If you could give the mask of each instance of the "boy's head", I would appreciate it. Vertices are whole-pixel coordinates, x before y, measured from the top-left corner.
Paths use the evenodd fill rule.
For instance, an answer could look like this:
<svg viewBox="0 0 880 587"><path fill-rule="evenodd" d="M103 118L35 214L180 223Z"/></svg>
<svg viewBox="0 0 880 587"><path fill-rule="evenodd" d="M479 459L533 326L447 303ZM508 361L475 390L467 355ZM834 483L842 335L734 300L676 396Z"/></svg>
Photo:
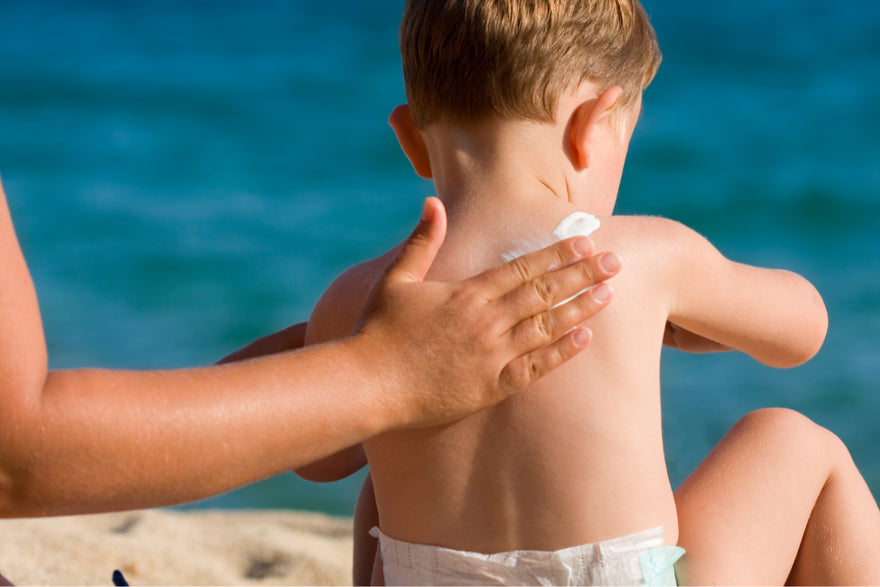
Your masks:
<svg viewBox="0 0 880 587"><path fill-rule="evenodd" d="M401 50L408 102L416 124L423 129L437 120L463 125L491 116L547 122L554 121L558 99L572 87L585 81L593 82L602 91L612 86L620 86L624 92L615 107L622 110L636 102L655 74L661 58L654 31L638 0L407 0L400 31Z"/></svg>

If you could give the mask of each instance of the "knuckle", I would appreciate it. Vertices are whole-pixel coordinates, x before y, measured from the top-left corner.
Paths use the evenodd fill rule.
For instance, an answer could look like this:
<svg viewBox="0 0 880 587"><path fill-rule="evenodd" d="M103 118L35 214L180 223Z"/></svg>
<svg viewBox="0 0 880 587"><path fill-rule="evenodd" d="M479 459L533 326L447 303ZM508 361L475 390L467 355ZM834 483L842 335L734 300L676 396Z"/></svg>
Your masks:
<svg viewBox="0 0 880 587"><path fill-rule="evenodd" d="M588 262L582 263L580 279L581 279L585 287L595 285L599 283L606 278L605 273L599 265L598 255L589 258Z"/></svg>
<svg viewBox="0 0 880 587"><path fill-rule="evenodd" d="M509 266L515 273L518 278L522 283L528 283L531 279L531 275L527 261L522 258L524 257L517 257L510 262Z"/></svg>
<svg viewBox="0 0 880 587"><path fill-rule="evenodd" d="M529 355L526 362L526 366L528 378L525 386L537 380L541 375L541 364L533 355Z"/></svg>
<svg viewBox="0 0 880 587"><path fill-rule="evenodd" d="M557 246L553 248L553 264L557 267L562 267L571 262L574 256L570 246Z"/></svg>
<svg viewBox="0 0 880 587"><path fill-rule="evenodd" d="M451 319L457 319L466 322L471 322L475 320L482 314L479 310L481 305L471 288L467 287L453 290L449 295L447 304L449 317Z"/></svg>
<svg viewBox="0 0 880 587"><path fill-rule="evenodd" d="M504 371L502 378L507 387L512 391L519 390L527 386L531 382L532 364L532 360L530 356L525 356L517 359L508 364Z"/></svg>
<svg viewBox="0 0 880 587"><path fill-rule="evenodd" d="M591 258L576 265L578 274L577 277L584 288L597 282L595 262L595 258Z"/></svg>
<svg viewBox="0 0 880 587"><path fill-rule="evenodd" d="M513 341L516 348L522 353L533 351L550 343L554 338L554 334L558 320L552 313L545 312L536 315L532 317L527 321L517 326L513 332Z"/></svg>
<svg viewBox="0 0 880 587"><path fill-rule="evenodd" d="M479 331L475 340L476 350L477 356L489 356L495 351L498 343L497 342L496 337L492 336L492 332L487 328L483 327Z"/></svg>
<svg viewBox="0 0 880 587"><path fill-rule="evenodd" d="M535 337L538 342L545 342L552 339L554 318L552 314L546 313L542 313L535 316L533 320L533 330L535 334Z"/></svg>
<svg viewBox="0 0 880 587"><path fill-rule="evenodd" d="M584 291L562 304L554 308L550 312L551 318L560 330L566 330L580 323L596 314L602 305L595 301L589 291Z"/></svg>
<svg viewBox="0 0 880 587"><path fill-rule="evenodd" d="M553 321L562 328L567 329L577 324L587 318L589 314L588 309L584 307L583 295L582 295L552 310L550 315Z"/></svg>
<svg viewBox="0 0 880 587"><path fill-rule="evenodd" d="M469 282L462 284L460 288L455 289L452 295L456 305L457 311L468 316L480 315L485 314L485 308L487 301L484 290Z"/></svg>
<svg viewBox="0 0 880 587"><path fill-rule="evenodd" d="M450 304L458 308L470 305L472 298L472 294L470 286L466 284L461 284L457 287L451 290L449 297Z"/></svg>
<svg viewBox="0 0 880 587"><path fill-rule="evenodd" d="M551 370L559 366L573 356L573 348L569 345L558 345L558 344L549 350L546 357L545 366L546 369Z"/></svg>
<svg viewBox="0 0 880 587"><path fill-rule="evenodd" d="M556 288L551 280L544 278L533 281L533 288L540 301L545 305L549 307L553 301Z"/></svg>

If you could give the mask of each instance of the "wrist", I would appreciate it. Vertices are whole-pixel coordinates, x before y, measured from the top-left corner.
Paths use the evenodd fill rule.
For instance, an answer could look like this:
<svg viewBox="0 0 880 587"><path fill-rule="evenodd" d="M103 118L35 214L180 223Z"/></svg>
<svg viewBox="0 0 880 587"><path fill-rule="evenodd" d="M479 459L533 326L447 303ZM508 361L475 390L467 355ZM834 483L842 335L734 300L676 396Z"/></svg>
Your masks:
<svg viewBox="0 0 880 587"><path fill-rule="evenodd" d="M401 375L396 367L398 362L396 354L387 343L374 334L361 331L339 342L346 357L345 364L349 366L352 375L361 383L358 393L365 438L394 429L406 426L410 421L402 396L405 391Z"/></svg>

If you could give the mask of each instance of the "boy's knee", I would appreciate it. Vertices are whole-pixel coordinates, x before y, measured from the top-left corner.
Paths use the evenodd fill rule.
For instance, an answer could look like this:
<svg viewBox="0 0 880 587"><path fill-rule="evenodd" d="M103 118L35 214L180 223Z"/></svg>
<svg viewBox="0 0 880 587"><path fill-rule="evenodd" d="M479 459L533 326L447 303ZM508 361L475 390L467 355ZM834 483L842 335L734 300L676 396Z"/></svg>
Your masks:
<svg viewBox="0 0 880 587"><path fill-rule="evenodd" d="M743 426L748 432L765 437L768 441L783 443L809 452L819 458L823 455L835 462L841 459L850 459L848 450L840 438L835 434L799 412L786 408L764 408L749 413L740 420L736 426Z"/></svg>
<svg viewBox="0 0 880 587"><path fill-rule="evenodd" d="M798 434L812 432L813 428L819 426L810 419L799 412L788 408L762 408L746 414L737 424L753 428L765 429L769 431L793 433Z"/></svg>

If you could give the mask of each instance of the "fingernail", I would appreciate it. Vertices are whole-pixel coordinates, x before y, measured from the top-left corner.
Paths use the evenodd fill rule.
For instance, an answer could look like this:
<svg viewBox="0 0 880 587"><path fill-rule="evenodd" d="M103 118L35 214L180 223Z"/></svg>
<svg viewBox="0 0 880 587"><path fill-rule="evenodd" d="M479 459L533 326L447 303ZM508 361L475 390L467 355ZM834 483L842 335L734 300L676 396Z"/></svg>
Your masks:
<svg viewBox="0 0 880 587"><path fill-rule="evenodd" d="M576 254L582 257L587 256L592 254L594 250L594 245L591 239L585 238L580 238L575 240L573 244L573 248Z"/></svg>
<svg viewBox="0 0 880 587"><path fill-rule="evenodd" d="M611 298L612 294L612 289L607 283L603 282L594 287L591 291L593 297L595 301L602 303L607 302Z"/></svg>
<svg viewBox="0 0 880 587"><path fill-rule="evenodd" d="M574 343L580 347L586 346L590 342L592 335L590 330L586 328L578 328L572 334Z"/></svg>
<svg viewBox="0 0 880 587"><path fill-rule="evenodd" d="M615 253L605 253L600 257L599 262L600 267L607 273L612 273L618 271L621 266L621 261Z"/></svg>

